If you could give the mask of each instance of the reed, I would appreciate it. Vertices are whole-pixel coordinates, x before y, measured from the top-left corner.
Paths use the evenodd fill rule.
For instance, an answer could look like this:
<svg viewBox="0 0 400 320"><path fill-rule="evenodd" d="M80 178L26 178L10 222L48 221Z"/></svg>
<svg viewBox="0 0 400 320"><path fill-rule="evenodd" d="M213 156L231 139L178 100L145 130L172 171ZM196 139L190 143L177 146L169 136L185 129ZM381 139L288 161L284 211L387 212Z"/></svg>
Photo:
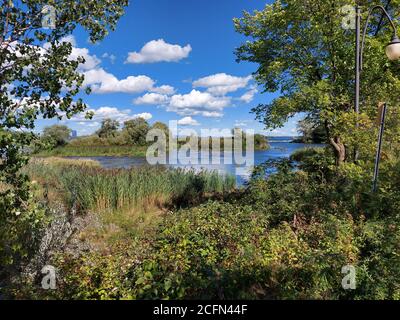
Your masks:
<svg viewBox="0 0 400 320"><path fill-rule="evenodd" d="M144 157L146 154L146 148L141 146L84 146L69 145L60 147L50 150L42 150L35 154L35 156L45 157L52 156L56 157L79 156L133 156Z"/></svg>
<svg viewBox="0 0 400 320"><path fill-rule="evenodd" d="M161 207L172 205L179 206L193 202L208 194L227 192L235 188L235 177L221 175L216 172L202 171L197 173L193 170L173 169L158 166L145 166L128 169L116 169L108 170L102 168L94 161L51 158L49 159L35 159L25 169L26 173L40 184L53 192L57 190L67 205L71 206L75 205L82 210L92 210L105 211L126 210L130 208L154 206Z"/></svg>

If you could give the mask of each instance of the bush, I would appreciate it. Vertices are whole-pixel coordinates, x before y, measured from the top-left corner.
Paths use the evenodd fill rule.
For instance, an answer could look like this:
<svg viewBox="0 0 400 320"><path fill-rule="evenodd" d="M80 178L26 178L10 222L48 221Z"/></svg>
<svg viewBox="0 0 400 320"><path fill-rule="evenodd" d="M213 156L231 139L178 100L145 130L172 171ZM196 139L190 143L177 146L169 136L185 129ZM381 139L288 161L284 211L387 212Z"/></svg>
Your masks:
<svg viewBox="0 0 400 320"><path fill-rule="evenodd" d="M42 135L40 139L41 144L46 148L54 149L54 148L58 147L63 146L67 143L70 138L71 131L67 126L61 125L52 125L54 126L44 128Z"/></svg>
<svg viewBox="0 0 400 320"><path fill-rule="evenodd" d="M303 152L295 171L295 164L287 160L278 163L276 172L265 179L265 166L259 167L245 190L234 193L224 200L212 201L199 205L190 202L188 208L166 213L154 231L133 237L120 248L113 248L107 254L98 252L76 258L64 255L56 263L63 275L63 289L56 294L61 298L150 299L400 299L400 197L397 191L400 187L399 163L385 162L382 167L379 194L371 193L371 172L367 165L347 163L339 168L329 166L333 158L324 151L307 150ZM219 189L210 177L205 184L201 177L167 173L168 181L184 194L189 188L189 200L200 191ZM352 264L356 269L356 290L342 289L342 267ZM146 176L133 173L142 188L146 186L145 180L152 180L161 175L146 172ZM78 173L69 181L77 181L89 191L91 183L99 187L104 184L78 180L82 173ZM97 179L113 179L119 175L114 172ZM316 164L327 163L323 170L314 170ZM120 177L110 185L117 186L126 178ZM163 184L156 184L156 190L163 190ZM83 180L92 181L86 174ZM98 194L95 199L106 199Z"/></svg>

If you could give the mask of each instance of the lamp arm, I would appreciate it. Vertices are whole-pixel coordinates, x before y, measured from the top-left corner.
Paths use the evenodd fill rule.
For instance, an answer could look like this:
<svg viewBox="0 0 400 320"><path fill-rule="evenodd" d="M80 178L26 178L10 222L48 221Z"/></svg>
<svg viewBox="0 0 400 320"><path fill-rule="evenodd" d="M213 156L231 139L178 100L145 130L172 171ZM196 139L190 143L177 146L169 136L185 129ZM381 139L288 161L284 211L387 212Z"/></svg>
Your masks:
<svg viewBox="0 0 400 320"><path fill-rule="evenodd" d="M394 38L397 38L397 30L392 19L387 11L383 6L379 5L377 5L372 8L369 12L364 29L361 46L360 55L360 70L362 70L363 66L363 55L365 43L365 40L368 29L369 22L373 12L377 9L380 9L388 19L394 32Z"/></svg>

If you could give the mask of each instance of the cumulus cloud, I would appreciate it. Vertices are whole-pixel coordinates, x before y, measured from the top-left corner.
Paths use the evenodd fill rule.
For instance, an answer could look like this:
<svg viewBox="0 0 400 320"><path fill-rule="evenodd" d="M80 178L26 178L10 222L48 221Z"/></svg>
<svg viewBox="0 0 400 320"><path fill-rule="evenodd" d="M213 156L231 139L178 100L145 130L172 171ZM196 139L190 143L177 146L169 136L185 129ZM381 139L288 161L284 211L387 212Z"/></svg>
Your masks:
<svg viewBox="0 0 400 320"><path fill-rule="evenodd" d="M138 118L143 118L145 120L149 120L153 117L152 114L148 113L139 113L141 114L136 114L132 116L133 119Z"/></svg>
<svg viewBox="0 0 400 320"><path fill-rule="evenodd" d="M204 111L206 112L202 112L202 116L210 118L218 118L223 117L223 113L221 112L212 112Z"/></svg>
<svg viewBox="0 0 400 320"><path fill-rule="evenodd" d="M155 93L148 93L144 95L133 100L133 103L136 105L161 105L166 103L169 101L169 97L166 95Z"/></svg>
<svg viewBox="0 0 400 320"><path fill-rule="evenodd" d="M246 120L236 120L235 123L235 127L244 127L248 126L248 124L252 121Z"/></svg>
<svg viewBox="0 0 400 320"><path fill-rule="evenodd" d="M75 37L72 35L68 35L63 37L62 37L60 41L61 42L66 42L70 43L74 48L77 44Z"/></svg>
<svg viewBox="0 0 400 320"><path fill-rule="evenodd" d="M133 100L133 104L138 105L154 105L165 106L167 111L176 113L182 116L192 116L199 115L210 118L217 118L223 116L223 109L229 105L231 101L230 97L213 96L213 95L207 92L201 92L193 89L189 94L177 94L170 96L153 92L144 94L144 95Z"/></svg>
<svg viewBox="0 0 400 320"><path fill-rule="evenodd" d="M75 38L73 35L69 35L60 39L60 42L66 42L71 44L72 46L72 51L69 57L69 60L77 60L79 56L85 59L84 63L79 65L79 70L81 71L85 71L90 70L96 68L101 62L100 58L99 60L96 55L92 55L90 54L88 49L86 48L79 48L77 47L77 43ZM52 46L48 43L46 43L42 46L45 50L49 50Z"/></svg>
<svg viewBox="0 0 400 320"><path fill-rule="evenodd" d="M94 114L93 119L89 120L85 118L85 113L81 113L71 118L70 121L81 122L90 122L88 123L96 122L100 122L105 119L108 118L121 122L125 121L129 119L130 111L131 110L120 110L115 107L106 106L96 109L92 108L88 108L87 111L89 112L93 112Z"/></svg>
<svg viewBox="0 0 400 320"><path fill-rule="evenodd" d="M167 43L162 39L154 40L147 43L144 46L139 52L130 52L126 61L128 63L144 63L167 62L176 62L188 57L192 49L189 44L184 47Z"/></svg>
<svg viewBox="0 0 400 320"><path fill-rule="evenodd" d="M178 125L187 126L198 126L199 124L196 120L189 116L187 117L185 117L179 120L178 121Z"/></svg>
<svg viewBox="0 0 400 320"><path fill-rule="evenodd" d="M78 122L78 124L86 127L90 127L92 128L99 127L100 125L100 123L98 122L86 122L80 121L82 122Z"/></svg>
<svg viewBox="0 0 400 320"><path fill-rule="evenodd" d="M165 85L158 87L154 86L156 82L149 77L144 75L130 76L124 79L119 79L112 74L106 71L102 68L96 68L85 72L84 73L85 78L83 86L90 86L93 93L103 94L108 93L139 93L148 91L160 93L171 94L176 90L173 87Z"/></svg>
<svg viewBox="0 0 400 320"><path fill-rule="evenodd" d="M76 38L72 35L61 38L60 42L69 42L72 46L72 51L69 58L71 60L75 60L82 56L85 60L85 63L79 65L78 70L83 74L85 78L83 86L90 86L93 93L97 93L101 94L108 93L139 93L147 91L165 95L171 95L175 93L175 88L169 85L155 86L155 81L149 77L144 75L130 76L124 79L119 79L112 74L106 71L100 66L101 60L94 55L90 55L88 48L77 48ZM116 58L115 55L108 53L103 53L102 58L109 59L113 64ZM51 47L49 43L45 43L41 49L43 53Z"/></svg>
<svg viewBox="0 0 400 320"><path fill-rule="evenodd" d="M89 125L95 123L99 124L103 120L109 118L117 121L122 124L123 122L140 117L146 120L150 120L153 116L149 113L131 114L131 110L127 109L121 110L115 107L105 106L96 109L90 107L87 111L93 112L95 114L91 120L85 119L85 113L78 114L67 121L77 122L79 124L85 123Z"/></svg>
<svg viewBox="0 0 400 320"><path fill-rule="evenodd" d="M197 80L193 82L193 87L196 88L198 87L207 88L207 91L215 95L224 95L231 92L234 92L240 89L247 87L248 83L252 78L252 76L244 77L238 77L226 74L227 73L220 73L211 75Z"/></svg>
<svg viewBox="0 0 400 320"><path fill-rule="evenodd" d="M153 88L151 91L154 92L161 94L167 95L171 95L175 93L175 88L171 86L167 85L161 85L163 86Z"/></svg>
<svg viewBox="0 0 400 320"><path fill-rule="evenodd" d="M196 90L192 90L189 94L181 95L182 94L173 95L167 107L167 111L171 111L176 112L181 115L187 116L194 115L205 115L210 116L214 114L221 113L225 107L226 107L230 104L231 98L229 97L216 97L207 92L201 92Z"/></svg>
<svg viewBox="0 0 400 320"><path fill-rule="evenodd" d="M240 100L246 103L251 103L249 102L253 101L255 95L258 91L256 87L251 87L250 90L243 94L239 99Z"/></svg>
<svg viewBox="0 0 400 320"><path fill-rule="evenodd" d="M97 69L90 70L84 73L85 78L84 85L87 86L91 86L93 93L138 93L151 90L156 82L149 77L144 75L134 76L130 76L124 79L120 80L113 75L107 72L102 68L95 68Z"/></svg>

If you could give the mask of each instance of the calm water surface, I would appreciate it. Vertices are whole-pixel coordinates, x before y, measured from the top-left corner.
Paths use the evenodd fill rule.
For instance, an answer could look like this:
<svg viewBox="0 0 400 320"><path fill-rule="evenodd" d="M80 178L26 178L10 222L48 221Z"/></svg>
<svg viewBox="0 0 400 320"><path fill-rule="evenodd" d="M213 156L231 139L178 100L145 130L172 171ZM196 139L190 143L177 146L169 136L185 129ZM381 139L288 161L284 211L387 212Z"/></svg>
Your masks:
<svg viewBox="0 0 400 320"><path fill-rule="evenodd" d="M255 165L261 164L268 160L275 160L289 157L295 151L307 147L320 147L323 145L317 145L297 143L291 143L292 137L269 137L270 149L263 151L255 151L254 159ZM135 157L67 157L74 159L90 159L98 161L103 167L108 169L119 168L130 168L130 167L146 165L147 163L145 158ZM247 171L245 174L237 175L237 166L233 164L223 164L223 153L220 155L221 159L221 164L211 164L203 165L205 164L192 165L194 164L186 165L168 165L175 168L184 168L198 170L215 170L223 174L231 174L237 176L237 184L241 185L249 178L250 172Z"/></svg>

